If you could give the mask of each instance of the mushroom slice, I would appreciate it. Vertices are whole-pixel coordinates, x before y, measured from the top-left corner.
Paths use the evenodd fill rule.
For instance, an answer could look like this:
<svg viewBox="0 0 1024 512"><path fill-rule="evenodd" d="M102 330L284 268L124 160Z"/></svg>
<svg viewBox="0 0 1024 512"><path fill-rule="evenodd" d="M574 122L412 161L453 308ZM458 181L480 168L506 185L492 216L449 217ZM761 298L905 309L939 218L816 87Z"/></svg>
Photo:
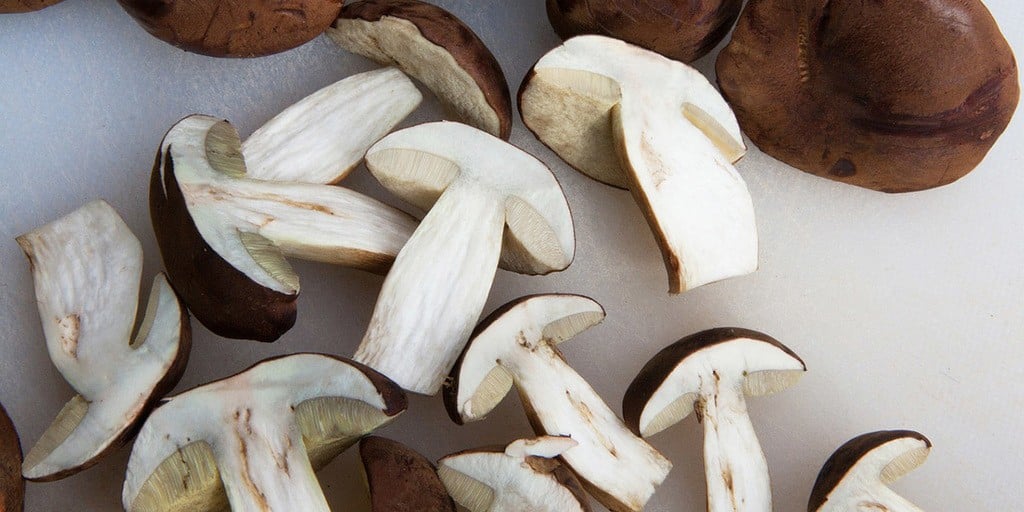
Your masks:
<svg viewBox="0 0 1024 512"><path fill-rule="evenodd" d="M0 0L0 14L11 13L22 13L35 11L43 9L59 3L64 0Z"/></svg>
<svg viewBox="0 0 1024 512"><path fill-rule="evenodd" d="M384 64L397 66L425 84L437 97L454 118L503 139L509 139L512 122L511 97L505 77L498 62L478 36L458 18L440 7L417 0L362 0L345 5L338 19L326 32L329 37L345 49Z"/></svg>
<svg viewBox="0 0 1024 512"><path fill-rule="evenodd" d="M394 133L374 145L367 154L367 167L386 189L415 205L430 210L399 255L384 282L370 324L355 359L376 368L412 392L435 395L464 346L483 309L501 255L504 268L522 273L541 274L565 269L573 259L575 242L571 215L562 190L548 168L536 158L503 141L471 127L457 123L443 122L420 125Z"/></svg>
<svg viewBox="0 0 1024 512"><path fill-rule="evenodd" d="M771 491L767 464L748 414L745 396L759 396L778 392L795 383L807 370L803 361L789 349L769 336L748 329L721 328L706 331L686 337L664 349L647 363L631 384L625 395L623 408L626 422L634 432L649 437L675 424L694 412L704 427L704 453L709 512L767 512L771 510Z"/></svg>
<svg viewBox="0 0 1024 512"><path fill-rule="evenodd" d="M383 272L415 229L415 220L407 214L350 190L329 185L275 182L252 179L247 175L238 134L228 122L195 114L176 123L162 140L150 183L150 206L153 225L170 281L195 316L212 331L224 337L274 341L295 324L299 279L284 257L288 256Z"/></svg>
<svg viewBox="0 0 1024 512"><path fill-rule="evenodd" d="M149 418L140 431L129 460L123 494L125 511L225 510L254 511L330 511L314 473L364 435L388 423L407 408L406 396L395 384L373 370L351 361L320 354L298 354L263 361L240 374L193 389L166 400Z"/></svg>
<svg viewBox="0 0 1024 512"><path fill-rule="evenodd" d="M482 449L465 451L446 456L439 461L438 475L458 503L470 512L518 512L526 510L537 512L590 512L589 500L573 473L556 460L557 456L578 445L571 438L544 436L538 438L515 441L502 451Z"/></svg>
<svg viewBox="0 0 1024 512"><path fill-rule="evenodd" d="M0 405L0 512L23 512L24 506L25 482L21 475L22 455L19 437L14 425L1 403Z"/></svg>
<svg viewBox="0 0 1024 512"><path fill-rule="evenodd" d="M895 512L922 512L919 508L887 487L924 463L929 454L932 444L926 437L916 432L908 431L880 431L859 436L844 444L828 459L818 476L808 504L808 512L884 511Z"/></svg>
<svg viewBox="0 0 1024 512"><path fill-rule="evenodd" d="M248 178L292 182L327 184L337 183L358 166L370 146L389 132L420 104L422 95L409 78L397 68L384 68L351 76L324 88L289 107L254 132L242 145Z"/></svg>
<svg viewBox="0 0 1024 512"><path fill-rule="evenodd" d="M191 343L188 315L162 274L155 276L145 314L133 338L132 333L136 318L143 261L142 246L118 214L104 201L94 201L63 217L16 239L27 257L33 274L36 296L47 348L54 365L78 394L67 403L24 460L21 473L29 480L48 481L68 477L97 463L103 455L124 444L153 402L175 386L186 366Z"/></svg>
<svg viewBox="0 0 1024 512"><path fill-rule="evenodd" d="M560 456L582 481L585 488L606 507L614 511L640 511L668 473L672 465L653 448L630 431L586 381L568 365L556 345L602 321L605 315L601 306L591 299L575 295L538 295L519 299L500 308L481 324L451 376L444 397L451 418L458 423L480 420L500 402L514 384L535 432L539 435L567 435L580 444Z"/></svg>
<svg viewBox="0 0 1024 512"><path fill-rule="evenodd" d="M370 493L372 512L403 512L410 511L455 512L455 506L431 462L415 451L395 441L373 436L362 439L360 443L360 453Z"/></svg>
<svg viewBox="0 0 1024 512"><path fill-rule="evenodd" d="M518 99L524 124L572 167L600 181L631 190L658 242L668 270L670 293L678 293L719 280L751 273L757 269L758 245L754 209L746 185L732 164L744 155L745 149L736 119L718 92L697 70L644 49L602 36L582 36L571 39L542 57L525 80Z"/></svg>

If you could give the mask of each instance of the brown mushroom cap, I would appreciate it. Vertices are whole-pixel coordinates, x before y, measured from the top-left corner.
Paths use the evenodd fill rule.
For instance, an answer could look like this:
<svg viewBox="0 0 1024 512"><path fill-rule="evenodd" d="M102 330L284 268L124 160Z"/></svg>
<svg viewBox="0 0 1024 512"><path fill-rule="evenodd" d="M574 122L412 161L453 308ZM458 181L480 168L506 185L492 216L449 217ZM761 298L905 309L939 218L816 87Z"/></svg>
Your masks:
<svg viewBox="0 0 1024 512"><path fill-rule="evenodd" d="M4 407L0 403L0 512L21 512L24 508L24 502L25 482L21 476L22 453L19 438L16 430Z"/></svg>
<svg viewBox="0 0 1024 512"><path fill-rule="evenodd" d="M359 448L371 496L371 512L397 512L414 511L455 512L455 505L437 474L436 469L433 464L419 453L398 442L380 437L373 436L362 439Z"/></svg>
<svg viewBox="0 0 1024 512"><path fill-rule="evenodd" d="M278 53L301 45L321 34L336 18L342 6L342 0L301 0L290 2L266 0L117 0L151 35L187 51L217 57L253 57Z"/></svg>
<svg viewBox="0 0 1024 512"><path fill-rule="evenodd" d="M59 3L64 0L0 0L0 14L11 13L20 13L36 11Z"/></svg>
<svg viewBox="0 0 1024 512"><path fill-rule="evenodd" d="M868 2L845 0L751 0L742 14L732 40L718 58L717 73L722 92L734 108L742 128L763 151L808 173L885 192L908 192L936 187L956 181L978 165L1008 124L1019 98L1018 70L1011 50L992 16L980 0L891 0Z"/></svg>
<svg viewBox="0 0 1024 512"><path fill-rule="evenodd" d="M691 62L707 54L722 40L731 28L740 12L743 0L547 0L548 17L556 33L564 40L583 34L598 34L620 39L683 62Z"/></svg>

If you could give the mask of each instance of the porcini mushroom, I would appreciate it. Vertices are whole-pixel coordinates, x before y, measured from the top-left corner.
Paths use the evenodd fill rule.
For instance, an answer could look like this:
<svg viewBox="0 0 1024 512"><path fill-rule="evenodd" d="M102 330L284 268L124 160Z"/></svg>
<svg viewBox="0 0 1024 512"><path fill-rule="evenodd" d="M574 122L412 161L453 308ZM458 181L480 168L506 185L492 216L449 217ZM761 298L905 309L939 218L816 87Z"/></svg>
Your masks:
<svg viewBox="0 0 1024 512"><path fill-rule="evenodd" d="M380 437L371 436L360 441L359 451L370 493L372 512L410 512L414 511L435 512L455 512L456 508L444 485L439 477L433 464L419 453L398 442Z"/></svg>
<svg viewBox="0 0 1024 512"><path fill-rule="evenodd" d="M808 512L845 512L851 510L875 510L893 512L922 512L919 508L887 487L921 465L929 455L932 443L920 433L909 431L880 431L859 436L841 446L826 462L816 480L808 505Z"/></svg>
<svg viewBox="0 0 1024 512"><path fill-rule="evenodd" d="M118 214L104 201L94 201L55 221L19 237L17 241L28 258L34 280L36 297L48 353L55 366L78 394L68 402L26 456L21 470L25 479L47 481L68 477L95 464L107 453L123 444L153 403L177 384L187 361L191 343L189 318L162 273L154 279L145 313L133 337L143 262L141 244Z"/></svg>
<svg viewBox="0 0 1024 512"><path fill-rule="evenodd" d="M589 501L576 477L555 458L578 444L569 437L543 436L538 438L515 441L503 450L478 449L460 452L446 456L439 461L438 473L448 490L459 504L470 512L520 512L526 510L537 512L590 512Z"/></svg>
<svg viewBox="0 0 1024 512"><path fill-rule="evenodd" d="M143 512L231 509L241 511L330 511L314 473L358 439L392 420L406 408L406 399L399 387L372 369L351 361L319 354L297 354L261 362L240 374L193 389L164 401L143 426L132 449L123 490L123 504L127 512Z"/></svg>
<svg viewBox="0 0 1024 512"><path fill-rule="evenodd" d="M745 183L732 165L746 151L732 111L714 88L697 70L624 42L601 36L581 36L571 39L542 57L525 80L519 96L520 112L527 127L571 166L602 182L632 190L658 242L668 270L670 293L678 293L715 281L750 273L757 269L758 244L753 205Z"/></svg>
<svg viewBox="0 0 1024 512"><path fill-rule="evenodd" d="M64 0L0 0L0 14L7 13L20 13L36 11L59 3Z"/></svg>
<svg viewBox="0 0 1024 512"><path fill-rule="evenodd" d="M623 403L625 421L633 431L646 438L656 434L680 421L694 412L704 427L704 454L709 512L767 512L771 510L771 490L767 464L748 414L745 396L761 396L781 391L796 382L807 371L804 362L789 349L769 336L748 329L721 328L701 332L687 337L665 348L647 363L628 388Z"/></svg>
<svg viewBox="0 0 1024 512"><path fill-rule="evenodd" d="M25 482L21 475L22 455L19 437L14 425L2 404L0 404L0 512L23 512L24 505Z"/></svg>
<svg viewBox="0 0 1024 512"><path fill-rule="evenodd" d="M413 217L356 192L335 186L264 181L248 178L237 132L225 121L195 114L176 123L164 137L153 169L150 187L150 206L153 225L170 281L194 315L213 332L226 337L273 341L293 327L300 281L284 257L289 256L383 272L416 228Z"/></svg>
<svg viewBox="0 0 1024 512"><path fill-rule="evenodd" d="M586 381L568 365L556 345L603 321L605 314L603 308L592 299L574 295L538 295L519 299L503 306L481 323L453 372L445 392L445 402L451 417L458 423L480 420L494 408L515 384L534 430L539 435L567 435L579 444L561 454L562 459L582 481L585 488L606 507L614 511L640 511L669 472L672 465L653 448L630 431Z"/></svg>
<svg viewBox="0 0 1024 512"><path fill-rule="evenodd" d="M572 220L564 194L548 168L536 158L503 141L471 127L459 123L441 122L421 125L390 134L370 149L365 160L370 171L390 192L429 212L397 257L384 282L366 334L354 358L378 370L413 392L435 395L464 346L484 306L500 257L504 268L522 273L542 274L565 269L573 259L575 241Z"/></svg>
<svg viewBox="0 0 1024 512"><path fill-rule="evenodd" d="M511 98L508 85L499 63L478 36L458 18L440 7L417 0L361 0L345 5L335 23L326 32L331 39L347 50L384 64L397 66L426 85L437 97L454 118L503 139L509 139L512 122Z"/></svg>
<svg viewBox="0 0 1024 512"><path fill-rule="evenodd" d="M766 153L806 172L829 179L886 192L909 192L946 185L966 175L980 163L1014 115L1019 96L1018 69L1011 49L982 0L953 0L864 2L845 0L751 0L740 18L731 42L718 56L717 75L723 93L735 109L744 132Z"/></svg>

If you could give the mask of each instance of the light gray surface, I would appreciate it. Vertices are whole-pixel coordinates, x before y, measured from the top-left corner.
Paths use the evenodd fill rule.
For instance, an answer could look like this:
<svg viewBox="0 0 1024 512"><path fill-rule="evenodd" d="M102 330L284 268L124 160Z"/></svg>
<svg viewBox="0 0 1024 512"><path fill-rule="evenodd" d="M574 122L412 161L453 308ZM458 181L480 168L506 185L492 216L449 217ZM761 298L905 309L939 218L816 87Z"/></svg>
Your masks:
<svg viewBox="0 0 1024 512"><path fill-rule="evenodd" d="M930 436L936 446L928 463L896 487L926 510L1013 510L1024 500L1020 477L1024 472L1024 369L1023 265L1024 119L1019 113L979 170L954 185L925 193L891 196L841 185L792 170L753 149L739 165L756 203L761 240L761 270L755 274L669 298L659 251L629 194L598 184L572 171L538 143L518 121L511 140L551 165L564 187L576 219L579 255L570 270L541 279L499 272L487 310L523 294L554 291L590 294L607 308L606 322L563 346L568 359L617 410L627 383L654 352L684 335L712 326L735 325L769 332L801 355L811 370L803 381L787 393L751 401L752 415L771 467L776 511L802 511L818 469L835 447L859 433L882 428L914 428ZM94 198L106 198L125 218L145 246L147 277L161 268L149 221L146 190L155 150L164 131L177 119L195 111L230 118L244 136L283 107L326 84L373 66L322 39L285 54L254 60L221 60L187 54L148 36L111 0L71 0L40 13L0 17L0 207L0 398L15 420L27 451L72 393L47 358L27 265L13 238ZM368 321L381 277L319 265L297 263L303 286L297 326L275 345L217 339L196 322L193 355L179 390L230 374L266 357L299 350L352 354ZM534 61L558 42L546 21L541 0L440 0L481 34L503 65L513 90ZM515 397L510 397L486 421L459 428L448 420L439 399L415 398L406 416L382 433L407 443L434 459L452 451L484 444L500 444L531 433ZM122 449L90 470L55 484L28 484L28 511L117 510L128 449ZM650 511L704 510L700 426L689 420L652 440L677 465L648 507ZM319 475L335 510L367 509L356 459L352 450ZM1017 0L987 1L1015 49L1024 52L1024 14ZM386 198L363 169L344 184ZM430 99L408 124L435 119L440 111ZM711 56L697 63L705 73L713 69Z"/></svg>

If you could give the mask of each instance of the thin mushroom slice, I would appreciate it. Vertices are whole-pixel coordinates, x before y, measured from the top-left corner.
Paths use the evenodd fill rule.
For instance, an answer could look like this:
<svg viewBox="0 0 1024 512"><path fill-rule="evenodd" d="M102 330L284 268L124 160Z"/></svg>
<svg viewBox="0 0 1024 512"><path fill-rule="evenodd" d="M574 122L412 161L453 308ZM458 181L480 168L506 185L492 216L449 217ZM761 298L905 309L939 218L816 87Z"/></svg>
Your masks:
<svg viewBox="0 0 1024 512"><path fill-rule="evenodd" d="M914 431L893 431L881 431L862 435L847 442L830 457L823 467L815 483L808 505L808 512L835 512L881 510L892 512L922 512L919 508L887 487L923 464L931 450L931 442L924 436Z"/></svg>
<svg viewBox="0 0 1024 512"><path fill-rule="evenodd" d="M543 56L524 81L519 96L519 106L525 125L572 167L604 183L630 189L647 219L665 260L671 293L680 293L712 282L752 273L758 266L758 244L753 205L747 187L733 165L746 151L736 119L723 98L696 69L635 46L603 36L578 36Z"/></svg>
<svg viewBox="0 0 1024 512"><path fill-rule="evenodd" d="M131 452L123 492L123 504L127 512L148 512L194 510L242 510L318 512L330 511L314 473L363 436L395 419L407 406L406 397L395 384L373 370L351 361L320 354L297 354L264 361L241 373L194 389L166 400L143 425Z"/></svg>
<svg viewBox="0 0 1024 512"><path fill-rule="evenodd" d="M121 218L105 201L91 202L64 217L17 238L29 260L47 349L51 360L76 393L25 457L21 473L29 480L48 481L68 477L98 462L105 454L123 444L154 402L175 386L183 372L191 345L189 316L162 274L154 279L145 314L133 337L143 261L141 245Z"/></svg>
<svg viewBox="0 0 1024 512"><path fill-rule="evenodd" d="M522 403L535 432L539 435L569 436L579 444L561 454L561 458L581 480L585 489L606 507L614 511L640 511L673 466L651 446L631 432L584 379L566 362L556 345L601 322L605 315L602 307L591 299L575 295L538 295L519 299L502 307L481 323L446 385L445 402L452 419L458 423L481 420L501 401L513 385L517 387Z"/></svg>
<svg viewBox="0 0 1024 512"><path fill-rule="evenodd" d="M22 453L19 437L14 425L1 403L0 405L0 512L23 512L24 506L25 482L21 475Z"/></svg>
<svg viewBox="0 0 1024 512"><path fill-rule="evenodd" d="M359 450L370 494L372 512L408 512L413 511L436 512L455 512L455 505L438 475L433 464L419 453L398 442L380 437L371 436L360 441Z"/></svg>

